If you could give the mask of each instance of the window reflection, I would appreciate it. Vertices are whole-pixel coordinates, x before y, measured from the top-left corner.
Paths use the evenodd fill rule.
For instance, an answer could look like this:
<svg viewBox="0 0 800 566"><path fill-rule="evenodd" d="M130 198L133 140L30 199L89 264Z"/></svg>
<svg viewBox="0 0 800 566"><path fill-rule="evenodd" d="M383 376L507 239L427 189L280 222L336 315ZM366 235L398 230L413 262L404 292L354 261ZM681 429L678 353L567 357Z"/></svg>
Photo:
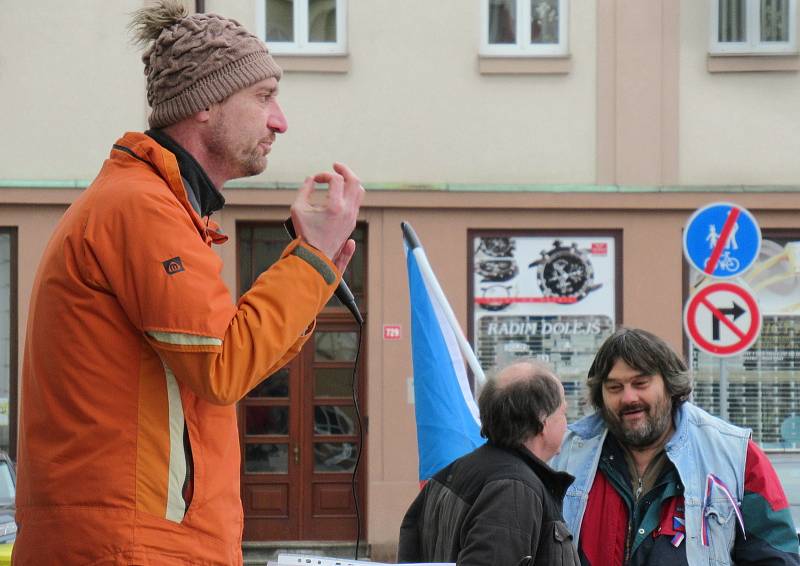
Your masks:
<svg viewBox="0 0 800 566"><path fill-rule="evenodd" d="M264 444L247 444L245 447L245 473L288 473L288 444Z"/></svg>
<svg viewBox="0 0 800 566"><path fill-rule="evenodd" d="M286 406L265 406L250 406L246 407L246 411L245 426L247 435L265 435L269 434L278 435L284 435L288 434L289 428L289 408Z"/></svg>
<svg viewBox="0 0 800 566"><path fill-rule="evenodd" d="M789 13L789 0L761 0L761 41L766 42L785 42L789 41L789 28L790 22Z"/></svg>
<svg viewBox="0 0 800 566"><path fill-rule="evenodd" d="M285 42L290 42L294 41L293 16L293 0L266 0L266 37L267 41Z"/></svg>
<svg viewBox="0 0 800 566"><path fill-rule="evenodd" d="M315 361L354 361L356 354L358 343L358 337L356 332L317 332L315 335Z"/></svg>
<svg viewBox="0 0 800 566"><path fill-rule="evenodd" d="M747 13L745 4L745 0L719 0L719 19L718 26L719 32L718 41L723 42L742 42L746 40L746 25Z"/></svg>
<svg viewBox="0 0 800 566"><path fill-rule="evenodd" d="M9 426L11 369L11 354L13 329L12 322L12 280L11 276L12 268L12 235L8 232L1 232L0 237L0 449L10 451Z"/></svg>
<svg viewBox="0 0 800 566"><path fill-rule="evenodd" d="M314 472L352 472L354 468L357 455L357 448L354 442L330 442L328 443L314 443L314 450Z"/></svg>
<svg viewBox="0 0 800 566"><path fill-rule="evenodd" d="M15 498L15 484L12 475L11 469L6 461L0 461L0 505L13 505Z"/></svg>
<svg viewBox="0 0 800 566"><path fill-rule="evenodd" d="M336 0L309 0L309 13L308 17L309 31L309 41L314 42L336 42Z"/></svg>
<svg viewBox="0 0 800 566"><path fill-rule="evenodd" d="M261 383L248 393L248 397L253 398L287 398L289 395L289 368L287 367L278 371Z"/></svg>
<svg viewBox="0 0 800 566"><path fill-rule="evenodd" d="M558 0L531 0L531 43L536 44L559 44L559 23Z"/></svg>
<svg viewBox="0 0 800 566"><path fill-rule="evenodd" d="M314 433L318 435L346 435L355 434L355 425L356 417L354 407L350 406L315 406Z"/></svg>
<svg viewBox="0 0 800 566"><path fill-rule="evenodd" d="M512 44L516 43L516 0L490 0L489 7L489 43L494 44Z"/></svg>
<svg viewBox="0 0 800 566"><path fill-rule="evenodd" d="M343 397L350 397L352 390L352 386L353 372L352 368L318 368L314 370L315 387L314 391L317 398Z"/></svg>

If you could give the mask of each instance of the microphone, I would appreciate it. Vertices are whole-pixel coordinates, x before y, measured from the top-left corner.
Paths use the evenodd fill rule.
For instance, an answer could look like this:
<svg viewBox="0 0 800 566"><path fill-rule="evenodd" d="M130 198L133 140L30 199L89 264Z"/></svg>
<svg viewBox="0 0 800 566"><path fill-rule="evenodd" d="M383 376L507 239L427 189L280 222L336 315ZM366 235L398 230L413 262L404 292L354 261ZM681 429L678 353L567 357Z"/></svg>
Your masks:
<svg viewBox="0 0 800 566"><path fill-rule="evenodd" d="M359 326L363 325L364 320L356 304L353 294L342 277L334 293L339 300L350 312L359 325ZM296 234L291 217L284 221L283 226L285 230L291 239L296 239Z"/></svg>

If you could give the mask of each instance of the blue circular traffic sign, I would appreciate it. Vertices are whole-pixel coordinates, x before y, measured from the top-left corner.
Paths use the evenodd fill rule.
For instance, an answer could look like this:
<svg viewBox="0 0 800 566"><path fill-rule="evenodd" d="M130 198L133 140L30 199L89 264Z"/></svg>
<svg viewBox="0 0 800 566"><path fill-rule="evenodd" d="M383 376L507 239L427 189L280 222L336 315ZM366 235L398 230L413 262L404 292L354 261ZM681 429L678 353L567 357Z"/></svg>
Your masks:
<svg viewBox="0 0 800 566"><path fill-rule="evenodd" d="M684 231L683 242L685 257L696 269L711 277L724 279L734 277L749 269L758 256L761 244L761 231L753 215L743 207L729 203L714 203L699 209L691 216Z"/></svg>

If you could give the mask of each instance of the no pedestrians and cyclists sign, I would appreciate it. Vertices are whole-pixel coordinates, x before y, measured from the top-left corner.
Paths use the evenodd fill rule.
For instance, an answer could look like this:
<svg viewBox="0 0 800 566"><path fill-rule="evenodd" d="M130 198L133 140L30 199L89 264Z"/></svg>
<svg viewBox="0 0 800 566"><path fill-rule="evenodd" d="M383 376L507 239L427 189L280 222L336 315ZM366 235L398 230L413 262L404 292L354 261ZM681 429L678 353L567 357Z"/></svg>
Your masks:
<svg viewBox="0 0 800 566"><path fill-rule="evenodd" d="M691 341L700 349L712 355L722 357L735 355L748 349L758 338L761 328L761 312L753 293L743 282L726 280L742 274L755 262L761 248L761 231L752 213L737 205L728 203L713 203L697 210L690 218L684 231L683 243L686 259L708 278L717 280L703 285L692 293L684 308L684 328Z"/></svg>
<svg viewBox="0 0 800 566"><path fill-rule="evenodd" d="M728 203L714 203L697 210L690 218L684 231L683 245L686 258L696 269L711 277L721 279L734 277L741 274L749 268L757 258L761 244L761 231L753 215L744 208Z"/></svg>

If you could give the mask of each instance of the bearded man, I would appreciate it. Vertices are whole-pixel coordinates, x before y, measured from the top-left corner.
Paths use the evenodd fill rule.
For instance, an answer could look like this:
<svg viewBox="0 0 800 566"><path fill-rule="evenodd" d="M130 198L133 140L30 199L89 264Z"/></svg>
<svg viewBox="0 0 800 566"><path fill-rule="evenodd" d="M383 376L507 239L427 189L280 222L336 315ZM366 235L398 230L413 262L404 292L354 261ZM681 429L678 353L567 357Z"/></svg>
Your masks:
<svg viewBox="0 0 800 566"><path fill-rule="evenodd" d="M590 368L588 376L589 398L597 412L570 425L560 453L551 462L552 468L564 470L577 477L565 496L563 514L577 546L582 566L647 566L752 565L799 565L798 540L785 494L770 461L750 437L750 431L722 421L687 401L693 387L685 364L663 340L641 329L621 329L603 343Z"/></svg>

